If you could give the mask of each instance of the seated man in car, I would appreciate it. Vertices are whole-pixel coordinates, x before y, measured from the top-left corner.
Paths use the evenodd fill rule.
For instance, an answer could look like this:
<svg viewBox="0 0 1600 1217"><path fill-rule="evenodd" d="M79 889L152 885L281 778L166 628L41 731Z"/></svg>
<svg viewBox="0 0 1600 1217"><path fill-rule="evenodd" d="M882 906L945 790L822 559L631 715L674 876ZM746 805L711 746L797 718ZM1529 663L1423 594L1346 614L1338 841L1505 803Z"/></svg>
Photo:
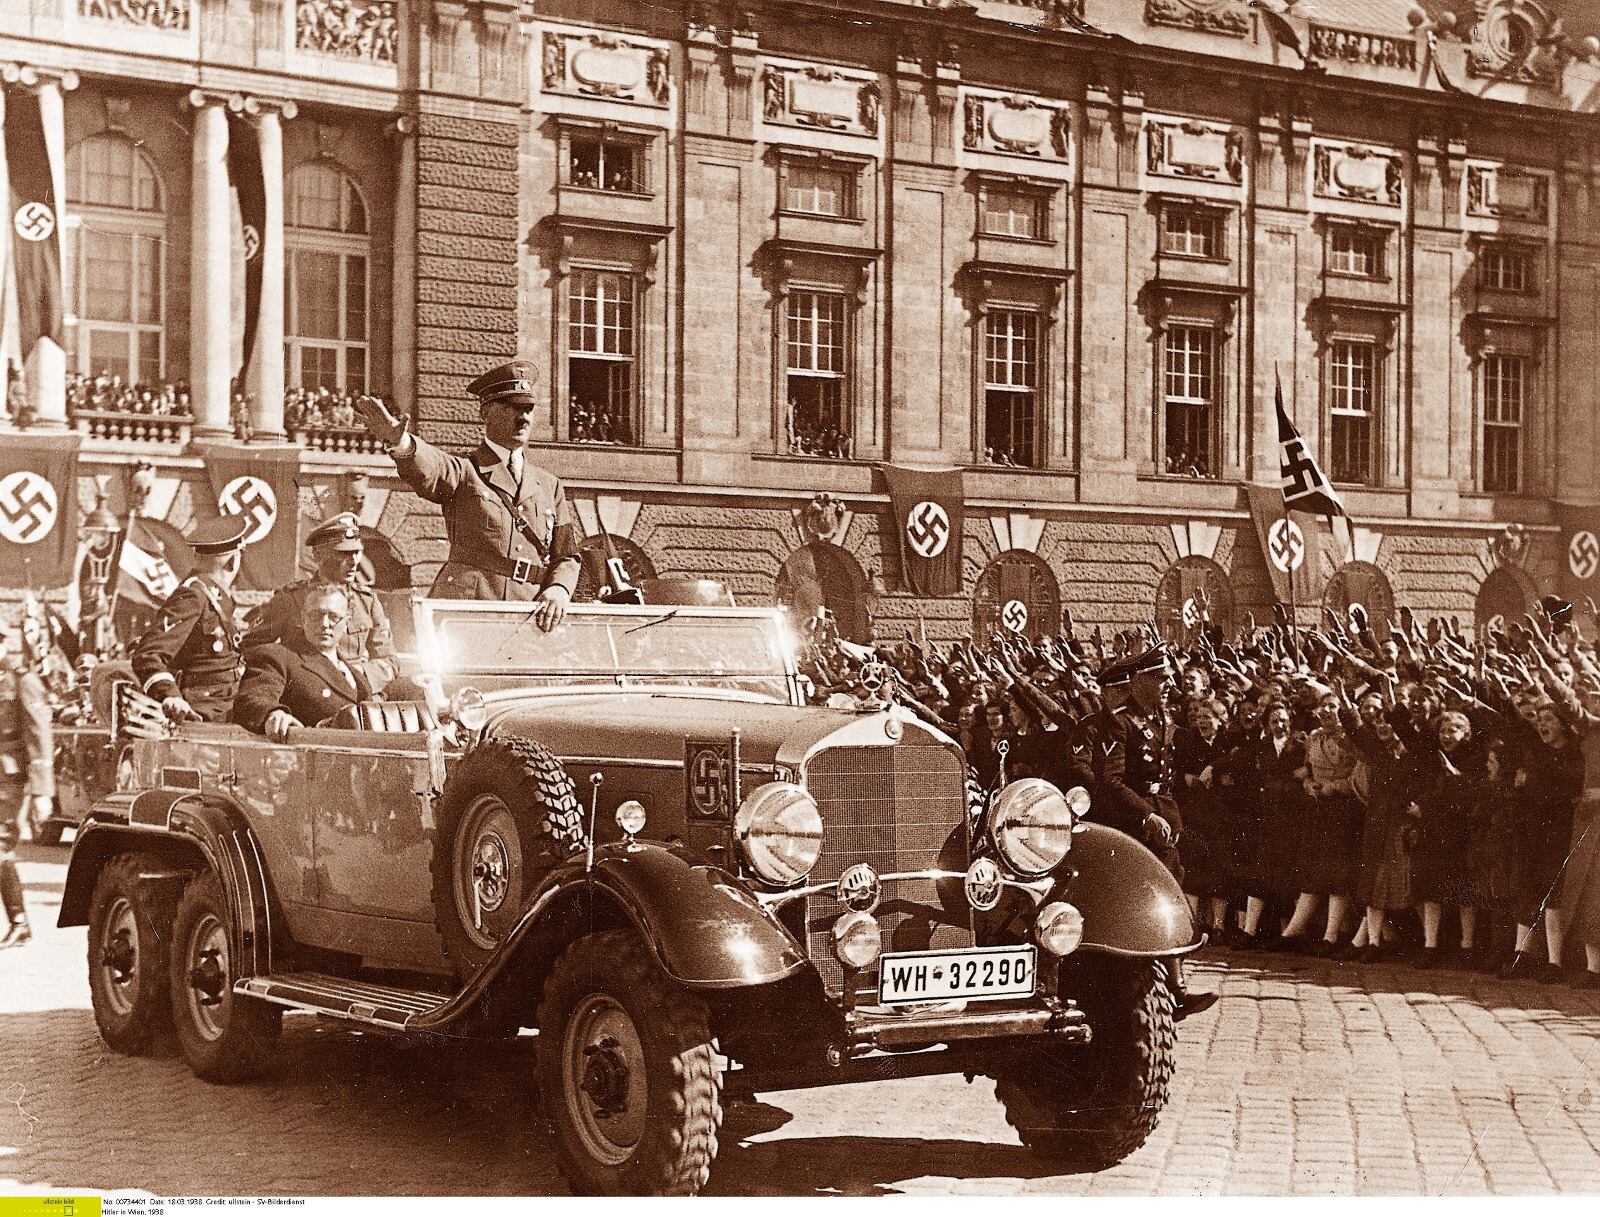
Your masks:
<svg viewBox="0 0 1600 1217"><path fill-rule="evenodd" d="M372 698L372 692L364 677L349 666L339 654L339 645L348 623L350 610L347 594L338 584L314 586L305 594L299 624L299 636L285 642L258 647L246 654L246 666L233 707L233 721L281 743L293 727L318 725L348 706Z"/></svg>

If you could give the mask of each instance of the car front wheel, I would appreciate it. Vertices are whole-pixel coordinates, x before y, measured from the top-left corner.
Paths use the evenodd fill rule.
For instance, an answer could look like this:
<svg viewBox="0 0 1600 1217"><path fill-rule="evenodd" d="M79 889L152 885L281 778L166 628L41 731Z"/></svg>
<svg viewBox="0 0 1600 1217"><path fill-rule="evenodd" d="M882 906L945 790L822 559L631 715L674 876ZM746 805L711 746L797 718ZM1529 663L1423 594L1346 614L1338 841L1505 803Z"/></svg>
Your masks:
<svg viewBox="0 0 1600 1217"><path fill-rule="evenodd" d="M1077 998L1088 1016L1093 1038L1088 1045L1051 1047L1022 1066L998 1074L996 1090L1008 1120L1028 1148L1073 1170L1102 1170L1121 1162L1144 1144L1168 1102L1176 1042L1174 999L1162 965L1155 961L1086 956L1064 973L1061 995Z"/></svg>
<svg viewBox="0 0 1600 1217"><path fill-rule="evenodd" d="M632 934L620 931L585 936L568 948L551 971L538 1012L537 1065L541 1100L555 1130L563 1171L577 1193L605 1195L693 1195L706 1183L715 1154L722 1115L720 1071L704 1002L670 984Z"/></svg>
<svg viewBox="0 0 1600 1217"><path fill-rule="evenodd" d="M149 1053L156 1035L171 1022L167 972L175 902L161 885L142 883L141 874L158 868L154 860L144 854L115 856L99 873L91 899L88 930L88 967L92 1006L101 1036L114 1051L134 1055Z"/></svg>
<svg viewBox="0 0 1600 1217"><path fill-rule="evenodd" d="M173 928L173 950L170 973L174 1025L182 1054L196 1075L212 1082L238 1082L260 1073L269 1061L281 1031L282 1008L232 991L237 976L233 967L229 913L216 876L209 871L189 882L179 902Z"/></svg>

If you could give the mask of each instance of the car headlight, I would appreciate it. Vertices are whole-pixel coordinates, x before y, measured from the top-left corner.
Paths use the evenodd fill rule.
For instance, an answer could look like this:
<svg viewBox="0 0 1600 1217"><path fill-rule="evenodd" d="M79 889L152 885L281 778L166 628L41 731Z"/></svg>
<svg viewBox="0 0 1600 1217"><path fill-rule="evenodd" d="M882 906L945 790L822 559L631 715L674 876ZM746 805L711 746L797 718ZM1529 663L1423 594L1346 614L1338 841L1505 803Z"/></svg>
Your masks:
<svg viewBox="0 0 1600 1217"><path fill-rule="evenodd" d="M467 729L474 731L481 730L488 722L488 711L486 701L481 691L474 687L464 686L452 696L450 704L450 718Z"/></svg>
<svg viewBox="0 0 1600 1217"><path fill-rule="evenodd" d="M1041 778L1027 778L1008 784L996 798L991 812L990 832L1000 856L1014 871L1030 876L1046 874L1064 859L1071 847L1071 832L1074 821L1073 806L1057 787Z"/></svg>
<svg viewBox="0 0 1600 1217"><path fill-rule="evenodd" d="M814 867L821 852L823 823L816 802L802 786L788 782L769 782L757 788L744 798L735 819L735 831L749 865L767 882L785 886L803 879Z"/></svg>

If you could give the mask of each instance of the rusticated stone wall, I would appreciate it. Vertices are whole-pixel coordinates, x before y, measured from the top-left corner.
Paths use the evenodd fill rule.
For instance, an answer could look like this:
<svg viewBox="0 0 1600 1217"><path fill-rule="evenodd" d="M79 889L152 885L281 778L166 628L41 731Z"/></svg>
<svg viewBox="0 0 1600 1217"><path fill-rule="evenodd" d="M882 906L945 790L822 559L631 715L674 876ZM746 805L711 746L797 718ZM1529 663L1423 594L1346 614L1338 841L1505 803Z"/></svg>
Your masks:
<svg viewBox="0 0 1600 1217"><path fill-rule="evenodd" d="M417 148L416 399L420 431L434 442L460 446L475 443L480 435L477 410L464 388L479 373L518 354L517 277L518 150L519 130L515 124L424 113L418 116Z"/></svg>

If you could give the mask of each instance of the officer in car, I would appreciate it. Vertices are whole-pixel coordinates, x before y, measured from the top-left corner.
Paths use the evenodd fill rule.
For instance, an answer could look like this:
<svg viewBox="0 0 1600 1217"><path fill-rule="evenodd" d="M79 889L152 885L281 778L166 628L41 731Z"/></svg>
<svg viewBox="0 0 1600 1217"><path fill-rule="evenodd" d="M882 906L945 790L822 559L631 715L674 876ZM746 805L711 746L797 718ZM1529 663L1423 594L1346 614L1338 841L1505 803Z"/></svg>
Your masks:
<svg viewBox="0 0 1600 1217"><path fill-rule="evenodd" d="M483 441L468 455L447 454L413 433L379 399L360 397L355 406L369 430L387 446L401 476L418 495L442 507L450 546L448 559L433 583L431 597L535 601L534 618L542 630L554 629L563 619L579 575L579 523L560 480L527 459L524 448L531 434L531 414L539 402L533 390L537 369L520 359L490 370L469 384L467 391L477 397L484 428Z"/></svg>
<svg viewBox="0 0 1600 1217"><path fill-rule="evenodd" d="M1095 788L1093 798L1093 817L1144 842L1181 882L1182 870L1176 844L1183 823L1172 791L1173 778L1162 699L1164 687L1171 678L1171 666L1166 644L1159 644L1141 654L1117 660L1102 671L1099 678L1105 704L1093 722Z"/></svg>
<svg viewBox="0 0 1600 1217"><path fill-rule="evenodd" d="M146 694L160 701L167 716L175 721L224 721L229 714L242 671L241 638L236 622L236 607L230 590L238 573L250 520L242 515L226 515L194 525L188 537L195 554L195 567L164 602L153 625L136 642L130 659L134 674Z"/></svg>
<svg viewBox="0 0 1600 1217"><path fill-rule="evenodd" d="M281 642L293 644L301 632L302 611L309 591L335 584L345 588L349 612L339 649L340 659L363 678L372 692L381 692L396 678L398 661L388 617L376 593L358 579L363 550L359 521L348 511L331 517L311 531L306 539L317 565L316 577L298 581L278 591L250 617L242 645L247 655L256 647Z"/></svg>

